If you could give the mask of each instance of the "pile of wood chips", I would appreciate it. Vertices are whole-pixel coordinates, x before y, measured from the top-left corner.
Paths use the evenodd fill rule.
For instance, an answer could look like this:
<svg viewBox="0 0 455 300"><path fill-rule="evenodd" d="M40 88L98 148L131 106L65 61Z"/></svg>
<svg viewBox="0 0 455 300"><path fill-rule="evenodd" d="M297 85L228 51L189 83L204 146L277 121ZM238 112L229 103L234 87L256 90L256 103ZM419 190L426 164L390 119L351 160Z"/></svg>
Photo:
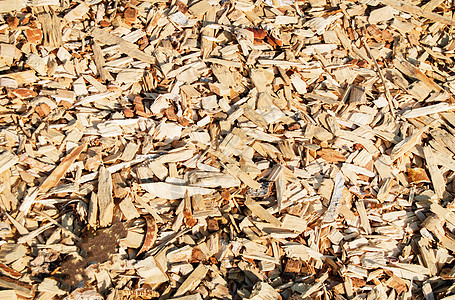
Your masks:
<svg viewBox="0 0 455 300"><path fill-rule="evenodd" d="M455 137L454 93L455 89L455 22L451 1L429 0L257 0L0 0L0 299L8 299L240 299L455 299Z"/></svg>

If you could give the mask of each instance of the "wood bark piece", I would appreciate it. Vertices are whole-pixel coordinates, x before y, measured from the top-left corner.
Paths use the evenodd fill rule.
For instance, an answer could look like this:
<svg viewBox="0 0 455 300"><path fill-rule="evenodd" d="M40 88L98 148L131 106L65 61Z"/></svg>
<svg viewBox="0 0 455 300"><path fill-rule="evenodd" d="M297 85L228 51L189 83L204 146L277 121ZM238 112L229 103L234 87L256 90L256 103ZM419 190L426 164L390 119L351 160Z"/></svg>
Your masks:
<svg viewBox="0 0 455 300"><path fill-rule="evenodd" d="M103 165L100 169L98 179L98 187L97 202L99 210L99 218L98 216L100 227L105 227L109 226L112 222L113 217L114 203L112 194L113 190L112 179L111 174Z"/></svg>
<svg viewBox="0 0 455 300"><path fill-rule="evenodd" d="M0 286L7 289L13 289L18 296L26 298L33 298L35 293L34 292L33 286L19 281L5 276L0 276Z"/></svg>
<svg viewBox="0 0 455 300"><path fill-rule="evenodd" d="M143 216L146 221L146 226L147 226L145 238L143 244L140 249L137 255L139 255L151 249L153 246L157 238L157 232L158 230L157 225L153 217L151 216Z"/></svg>

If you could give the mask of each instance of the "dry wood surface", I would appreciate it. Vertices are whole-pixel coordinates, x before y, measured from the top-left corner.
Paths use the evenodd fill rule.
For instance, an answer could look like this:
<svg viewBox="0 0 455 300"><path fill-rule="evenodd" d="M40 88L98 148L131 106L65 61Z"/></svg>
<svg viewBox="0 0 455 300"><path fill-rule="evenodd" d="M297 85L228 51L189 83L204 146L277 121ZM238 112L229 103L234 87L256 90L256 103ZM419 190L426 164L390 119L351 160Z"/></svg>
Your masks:
<svg viewBox="0 0 455 300"><path fill-rule="evenodd" d="M455 18L452 0L13 0L0 0L0 299L65 299L69 300L166 299L194 300L223 299L277 300L282 299L455 299Z"/></svg>

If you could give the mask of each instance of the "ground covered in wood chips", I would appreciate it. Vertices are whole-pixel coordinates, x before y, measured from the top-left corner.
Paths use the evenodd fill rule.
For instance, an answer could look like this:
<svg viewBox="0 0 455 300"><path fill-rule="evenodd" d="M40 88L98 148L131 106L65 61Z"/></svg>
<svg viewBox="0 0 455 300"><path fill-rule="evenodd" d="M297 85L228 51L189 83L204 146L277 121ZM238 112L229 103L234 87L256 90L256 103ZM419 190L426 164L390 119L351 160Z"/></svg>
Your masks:
<svg viewBox="0 0 455 300"><path fill-rule="evenodd" d="M455 137L454 93L455 89L455 24L451 1L429 0L261 0L0 0L0 263L0 299L174 299L191 300L214 299L455 299Z"/></svg>

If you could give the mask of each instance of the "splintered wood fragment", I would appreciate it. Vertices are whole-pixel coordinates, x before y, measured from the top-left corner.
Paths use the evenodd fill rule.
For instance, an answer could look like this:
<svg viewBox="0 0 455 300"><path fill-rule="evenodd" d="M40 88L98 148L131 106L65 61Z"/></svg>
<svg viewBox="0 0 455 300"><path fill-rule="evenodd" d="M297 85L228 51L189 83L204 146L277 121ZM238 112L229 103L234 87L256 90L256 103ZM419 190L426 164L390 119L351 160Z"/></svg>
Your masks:
<svg viewBox="0 0 455 300"><path fill-rule="evenodd" d="M233 165L237 164L237 161L232 158L229 157L222 152L219 151L211 148L208 148L208 153L212 154L213 155L218 158L224 162L226 162Z"/></svg>
<svg viewBox="0 0 455 300"><path fill-rule="evenodd" d="M105 30L98 28L94 28L91 34L93 38L94 38L103 43L109 45L117 45L120 52L125 54L131 57L150 64L155 64L156 60L154 57L138 49L136 45L127 41L124 39L115 35L109 33Z"/></svg>
<svg viewBox="0 0 455 300"><path fill-rule="evenodd" d="M247 195L246 197L245 204L252 212L253 214L261 219L270 223L275 226L279 227L281 226L281 222L263 207L249 196Z"/></svg>
<svg viewBox="0 0 455 300"><path fill-rule="evenodd" d="M0 287L2 287L8 289L13 289L18 296L26 298L33 298L35 293L32 285L13 279L6 276L0 276Z"/></svg>
<svg viewBox="0 0 455 300"><path fill-rule="evenodd" d="M406 283L400 277L393 275L386 281L386 283L385 284L390 287L397 291L398 294L400 294L408 290Z"/></svg>
<svg viewBox="0 0 455 300"><path fill-rule="evenodd" d="M32 7L47 6L60 6L60 1L58 0L28 0L26 3L27 5Z"/></svg>
<svg viewBox="0 0 455 300"><path fill-rule="evenodd" d="M31 84L36 82L37 80L38 82L38 78L35 74L35 70L27 70L25 71L21 71L12 73L8 73L0 75L1 78L6 77L14 80L17 85Z"/></svg>
<svg viewBox="0 0 455 300"><path fill-rule="evenodd" d="M169 298L169 300L203 300L202 296L200 295L202 294L196 293L198 294L193 294L185 296L174 298Z"/></svg>
<svg viewBox="0 0 455 300"><path fill-rule="evenodd" d="M265 282L260 282L256 283L249 298L251 300L279 300L283 298L281 296L272 286Z"/></svg>
<svg viewBox="0 0 455 300"><path fill-rule="evenodd" d="M421 139L421 135L427 130L428 130L429 126L428 125L423 127L419 130L410 136L406 138L399 143L395 145L392 151L390 156L391 156L392 161L395 161L406 153L408 153L415 145L419 143Z"/></svg>
<svg viewBox="0 0 455 300"><path fill-rule="evenodd" d="M423 149L428 169L435 193L441 199L442 199L445 191L445 182L441 172L438 167L436 163L432 149L430 146L424 146Z"/></svg>
<svg viewBox="0 0 455 300"><path fill-rule="evenodd" d="M401 57L400 57L393 60L394 65L398 70L402 72L406 75L412 77L410 78L415 78L423 82L423 83L434 91L439 92L443 89L430 78L424 74L421 70L403 58Z"/></svg>
<svg viewBox="0 0 455 300"><path fill-rule="evenodd" d="M38 190L42 193L45 193L58 184L58 183L63 177L66 173L72 164L86 148L86 144L85 143L77 147L74 147L72 151L67 155L53 171L44 181L40 186Z"/></svg>
<svg viewBox="0 0 455 300"><path fill-rule="evenodd" d="M114 173L116 174L112 174L113 189L114 195L117 198L125 198L129 191L129 189L126 184L122 177L119 173Z"/></svg>
<svg viewBox="0 0 455 300"><path fill-rule="evenodd" d="M209 62L211 63L218 64L230 67L239 68L240 68L243 66L242 62L233 61L229 60L224 60L222 59L209 57L204 59L205 62Z"/></svg>
<svg viewBox="0 0 455 300"><path fill-rule="evenodd" d="M326 273L319 278L318 278L317 282L308 289L302 296L303 299L305 299L309 297L315 292L319 291L322 287L323 286L325 281L328 279L329 275L330 274Z"/></svg>
<svg viewBox="0 0 455 300"><path fill-rule="evenodd" d="M38 19L42 26L44 38L43 43L44 41L44 46L55 48L62 46L62 37L61 22L59 17L53 13L42 13L38 15Z"/></svg>
<svg viewBox="0 0 455 300"><path fill-rule="evenodd" d="M0 263L0 273L1 273L15 279L20 279L18 278L22 277L22 274L4 264L5 263Z"/></svg>
<svg viewBox="0 0 455 300"><path fill-rule="evenodd" d="M455 108L454 106L444 102L445 103L441 103L433 105L409 110L402 114L403 119L404 118L415 118L428 115L433 114L444 112L451 110Z"/></svg>
<svg viewBox="0 0 455 300"><path fill-rule="evenodd" d="M53 225L52 223L48 223L46 224L41 226L37 229L27 235L21 237L16 241L19 243L28 243L30 242L39 235L50 228L54 226Z"/></svg>
<svg viewBox="0 0 455 300"><path fill-rule="evenodd" d="M138 211L132 201L132 197L129 193L126 197L123 197L123 200L119 203L119 207L121 211L127 220L131 220L140 217L140 215Z"/></svg>
<svg viewBox="0 0 455 300"><path fill-rule="evenodd" d="M244 136L242 132L237 128L234 128L231 133L230 133L224 138L219 147L220 147L225 155L225 156L229 156L233 154L235 151L236 147L242 143L242 139ZM243 113L243 108L239 108L240 109Z"/></svg>
<svg viewBox="0 0 455 300"><path fill-rule="evenodd" d="M208 11L212 8L212 6L209 2L205 0L201 0L194 4L189 7L188 12L196 17L200 18L201 17Z"/></svg>
<svg viewBox="0 0 455 300"><path fill-rule="evenodd" d="M432 288L430 282L428 282L428 281L424 283L422 287L422 292L425 300L426 299L431 300L435 300L436 298L432 290ZM442 2L444 1L439 1ZM447 300L447 297L446 298Z"/></svg>
<svg viewBox="0 0 455 300"><path fill-rule="evenodd" d="M133 160L133 159L136 154L136 153L140 147L140 145L131 142L127 144L121 157L120 158L120 159L125 161L129 161Z"/></svg>
<svg viewBox="0 0 455 300"><path fill-rule="evenodd" d="M250 187L254 189L259 189L261 186L261 184L251 178L247 173L243 172L240 168L233 164L228 164L226 165L225 166L226 170L233 176L238 178L239 179L244 183Z"/></svg>
<svg viewBox="0 0 455 300"><path fill-rule="evenodd" d="M13 153L7 150L3 150L5 151L0 152L0 174L4 172L13 166L19 161L19 157Z"/></svg>
<svg viewBox="0 0 455 300"><path fill-rule="evenodd" d="M252 108L247 104L246 104L242 106L244 116L250 120L255 124L260 127L265 128L268 124L266 120L258 113Z"/></svg>
<svg viewBox="0 0 455 300"><path fill-rule="evenodd" d="M158 215L157 210L153 208L148 204L139 196L135 194L133 194L134 196L134 200L142 206L146 211L152 215L156 222L160 223L164 223L163 219Z"/></svg>
<svg viewBox="0 0 455 300"><path fill-rule="evenodd" d="M140 158L138 158L131 161L120 163L107 167L107 169L111 174L117 172L121 170L142 162L148 159L145 155ZM82 176L81 177L79 181L80 184L96 179L99 173L98 171Z"/></svg>
<svg viewBox="0 0 455 300"><path fill-rule="evenodd" d="M198 194L205 195L212 193L214 190L212 189L197 187L182 185L168 183L162 182L155 182L151 183L145 183L139 184L142 188L154 196L159 197L165 199L172 200L184 198L186 191L191 196Z"/></svg>
<svg viewBox="0 0 455 300"><path fill-rule="evenodd" d="M391 177L384 179L384 180L378 192L377 197L378 200L383 201L387 200L387 198L390 192L392 186L393 180L393 178L389 178Z"/></svg>
<svg viewBox="0 0 455 300"><path fill-rule="evenodd" d="M64 16L64 19L69 22L72 22L78 19L80 19L88 12L90 8L88 4L84 2L81 3L71 10Z"/></svg>
<svg viewBox="0 0 455 300"><path fill-rule="evenodd" d="M142 246L137 255L139 255L151 249L153 246L157 238L157 232L158 230L157 225L153 216L145 215L147 216L143 216L146 221L146 227L147 225L145 238Z"/></svg>
<svg viewBox="0 0 455 300"><path fill-rule="evenodd" d="M443 0L432 0L422 6L421 8L425 11L431 12L432 11L437 7L443 3L445 1Z"/></svg>
<svg viewBox="0 0 455 300"><path fill-rule="evenodd" d="M5 213L5 214L11 223L17 230L20 234L24 236L25 235L29 234L29 232L27 228L23 226L23 225L10 215L6 212Z"/></svg>
<svg viewBox="0 0 455 300"><path fill-rule="evenodd" d="M439 217L444 219L448 222L455 226L455 213L448 209L443 207L437 203L433 202L430 207L431 211L437 215Z"/></svg>
<svg viewBox="0 0 455 300"><path fill-rule="evenodd" d="M436 259L433 251L431 251L431 250L428 238L422 237L418 242L419 249L426 267L429 269L430 275L434 276L437 272Z"/></svg>
<svg viewBox="0 0 455 300"><path fill-rule="evenodd" d="M426 18L432 21L439 22L448 25L455 26L455 21L446 17L439 15L439 14L427 11L419 7L400 0L381 0L382 4L389 5L398 10L417 16Z"/></svg>
<svg viewBox="0 0 455 300"><path fill-rule="evenodd" d="M328 148L324 148L322 149L317 151L317 154L326 161L334 163L342 162L346 161L346 157L341 153L337 150L332 149Z"/></svg>
<svg viewBox="0 0 455 300"><path fill-rule="evenodd" d="M93 228L96 228L97 226L98 214L98 199L97 195L93 192L91 194L87 216L87 221L89 225Z"/></svg>
<svg viewBox="0 0 455 300"><path fill-rule="evenodd" d="M201 42L201 49L203 53L202 57L204 58L204 59L208 57L213 48L214 43L213 42L210 38L214 38L214 29L209 27L206 27L202 29L200 33L202 37ZM204 18L204 24L212 24L216 22L216 8L210 5L211 8L208 10Z"/></svg>
<svg viewBox="0 0 455 300"><path fill-rule="evenodd" d="M365 39L363 39L363 44L368 54L371 58L375 66L383 85L385 93L385 96L387 100L389 105L390 111L395 118L395 110L394 112L395 106L392 97L389 90L388 85L387 85L381 69L375 58L372 54L368 45Z"/></svg>
<svg viewBox="0 0 455 300"><path fill-rule="evenodd" d="M66 233L70 236L77 241L81 242L83 240L77 236L71 231L67 228L63 226L58 222L51 217L46 214L47 213L37 211L36 213L43 217L52 223L60 228Z"/></svg>
<svg viewBox="0 0 455 300"><path fill-rule="evenodd" d="M97 81L94 77L86 74L83 74L82 77L90 84L94 86L99 92L103 93L107 92L107 87L101 83Z"/></svg>
<svg viewBox="0 0 455 300"><path fill-rule="evenodd" d="M278 205L278 209L281 211L283 208L283 204L284 206L285 199L286 181L284 172L281 172L277 179L276 184L275 182L276 189L277 199Z"/></svg>
<svg viewBox="0 0 455 300"><path fill-rule="evenodd" d="M345 181L343 175L341 171L340 171L336 174L335 179L335 184L329 206L323 217L323 222L326 223L330 223L334 221L338 215L338 211L342 197L342 192L345 187Z"/></svg>
<svg viewBox="0 0 455 300"><path fill-rule="evenodd" d="M419 183L429 183L431 182L425 169L421 168L410 168L408 169L407 170L408 174L408 178L409 182L418 184Z"/></svg>
<svg viewBox="0 0 455 300"><path fill-rule="evenodd" d="M359 200L355 202L357 210L359 214L361 222L361 224L363 228L367 234L371 234L372 232L368 217L363 200Z"/></svg>
<svg viewBox="0 0 455 300"><path fill-rule="evenodd" d="M5 299L14 300L18 300L17 295L15 291L11 289L6 289L8 290L1 290L0 293L0 299ZM15 1L17 0L13 0Z"/></svg>
<svg viewBox="0 0 455 300"><path fill-rule="evenodd" d="M113 192L113 188L111 174L103 165L100 169L98 179L98 195L97 193L99 212L99 219L100 227L105 227L110 225L112 221L113 217L113 213L114 205L112 193Z"/></svg>
<svg viewBox="0 0 455 300"><path fill-rule="evenodd" d="M384 181L388 178L394 178L395 176L391 170L392 161L390 157L384 154L385 155L380 156L374 163L374 165L379 174L379 175Z"/></svg>
<svg viewBox="0 0 455 300"><path fill-rule="evenodd" d="M205 267L201 262L187 278L177 290L173 296L177 297L184 295L187 291L193 290L198 286L201 281L206 275L209 270L207 267Z"/></svg>
<svg viewBox="0 0 455 300"><path fill-rule="evenodd" d="M95 40L92 45L93 55L94 53L93 58L98 72L102 81L103 82L104 82L109 79L108 73L106 69L104 68L105 64L105 60L102 54L102 52L101 48L97 42Z"/></svg>
<svg viewBox="0 0 455 300"><path fill-rule="evenodd" d="M26 7L26 1L24 0L1 0L0 3L0 13L11 12L17 10L21 10L21 9Z"/></svg>
<svg viewBox="0 0 455 300"><path fill-rule="evenodd" d="M416 270L410 270L398 267L393 267L385 266L381 267L386 270L392 271L395 276L403 279L420 281L424 281L428 279L427 275L428 271L426 268L422 267L419 265L411 265L417 267ZM423 272L422 272L421 268L427 270Z"/></svg>

